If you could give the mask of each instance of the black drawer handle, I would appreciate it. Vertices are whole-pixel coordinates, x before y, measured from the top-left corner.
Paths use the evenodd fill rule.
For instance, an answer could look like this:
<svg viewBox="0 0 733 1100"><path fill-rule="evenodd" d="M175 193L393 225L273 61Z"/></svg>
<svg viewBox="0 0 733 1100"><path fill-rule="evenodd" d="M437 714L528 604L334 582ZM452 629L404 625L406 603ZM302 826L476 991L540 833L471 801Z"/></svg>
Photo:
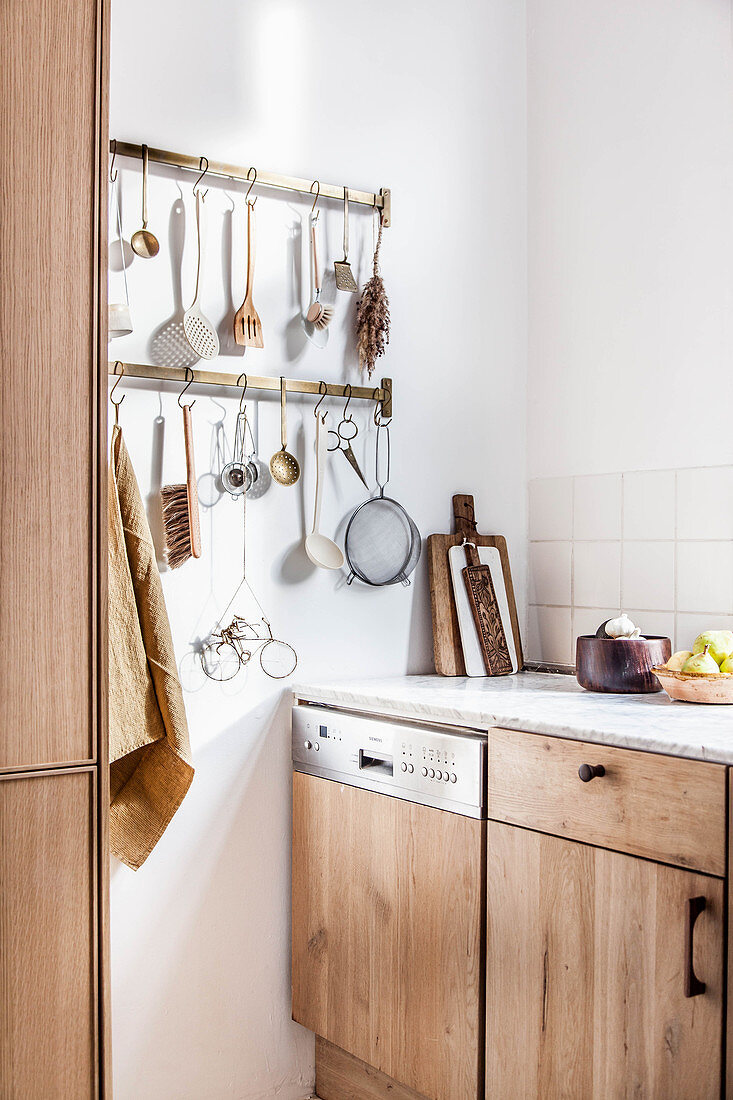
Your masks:
<svg viewBox="0 0 733 1100"><path fill-rule="evenodd" d="M702 896L687 899L686 906L685 937L684 996L689 998L704 994L706 989L706 983L697 978L694 971L694 959L693 955L694 941L694 929L697 918L706 908L706 898Z"/></svg>
<svg viewBox="0 0 733 1100"><path fill-rule="evenodd" d="M605 775L605 767L602 765L592 765L584 763L579 766L578 772L579 778L585 783L589 782L596 777L601 777Z"/></svg>

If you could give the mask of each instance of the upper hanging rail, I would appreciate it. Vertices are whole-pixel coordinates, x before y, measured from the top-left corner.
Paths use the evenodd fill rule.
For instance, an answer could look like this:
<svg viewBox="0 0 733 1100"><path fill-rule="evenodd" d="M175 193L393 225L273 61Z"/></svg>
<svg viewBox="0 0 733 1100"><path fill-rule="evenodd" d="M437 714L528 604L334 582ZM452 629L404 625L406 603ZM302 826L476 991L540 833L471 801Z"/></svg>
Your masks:
<svg viewBox="0 0 733 1100"><path fill-rule="evenodd" d="M382 223L386 228L391 225L391 189L383 189L378 193L366 192L348 187L348 202L365 205L379 210ZM313 195L311 190L314 181L265 171L256 168L256 185ZM148 157L150 161L201 173L201 156L194 156L148 147ZM253 167L245 168L222 162L208 161L206 175L252 183L249 175ZM110 152L117 156L138 159L142 159L142 146L112 139L110 143ZM345 195L345 186L320 183L320 198L332 198L343 202Z"/></svg>

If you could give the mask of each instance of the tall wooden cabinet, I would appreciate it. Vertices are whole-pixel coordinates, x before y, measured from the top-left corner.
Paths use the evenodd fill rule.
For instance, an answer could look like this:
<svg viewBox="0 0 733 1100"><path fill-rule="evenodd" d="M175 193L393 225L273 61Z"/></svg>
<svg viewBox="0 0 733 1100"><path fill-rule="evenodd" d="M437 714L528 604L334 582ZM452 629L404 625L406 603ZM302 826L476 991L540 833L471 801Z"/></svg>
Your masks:
<svg viewBox="0 0 733 1100"><path fill-rule="evenodd" d="M107 0L40 0L0 5L0 226L0 646L0 1095L6 1100L73 1100L109 1095L106 1059L106 881L108 876L106 718L106 342Z"/></svg>

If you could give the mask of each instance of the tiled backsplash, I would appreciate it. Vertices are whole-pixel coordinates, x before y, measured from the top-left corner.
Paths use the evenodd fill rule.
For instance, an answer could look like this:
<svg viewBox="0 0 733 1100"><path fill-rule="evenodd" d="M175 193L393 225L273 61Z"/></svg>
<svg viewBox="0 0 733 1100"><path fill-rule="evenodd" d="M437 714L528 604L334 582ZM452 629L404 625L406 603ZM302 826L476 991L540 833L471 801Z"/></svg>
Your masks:
<svg viewBox="0 0 733 1100"><path fill-rule="evenodd" d="M688 647L698 632L706 628L733 628L733 466L725 466L531 480L529 487L529 529L530 539L527 650L528 660L573 665L576 636L594 632L602 620L625 610L645 633L670 635L674 649Z"/></svg>

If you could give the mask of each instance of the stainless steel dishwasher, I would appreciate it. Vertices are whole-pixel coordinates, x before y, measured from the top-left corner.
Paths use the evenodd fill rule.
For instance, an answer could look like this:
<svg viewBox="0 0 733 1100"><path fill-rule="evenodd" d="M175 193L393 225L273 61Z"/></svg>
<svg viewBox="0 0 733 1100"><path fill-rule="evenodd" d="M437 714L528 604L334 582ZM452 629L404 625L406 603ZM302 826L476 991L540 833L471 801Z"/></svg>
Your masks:
<svg viewBox="0 0 733 1100"><path fill-rule="evenodd" d="M429 1100L479 1100L483 1095L484 1020L483 1015L486 824L486 735L475 731L441 728L307 704L293 708L293 933L292 946L293 1018L317 1034L317 1091L322 1100L361 1096L358 1082L372 1080L375 1070Z"/></svg>

